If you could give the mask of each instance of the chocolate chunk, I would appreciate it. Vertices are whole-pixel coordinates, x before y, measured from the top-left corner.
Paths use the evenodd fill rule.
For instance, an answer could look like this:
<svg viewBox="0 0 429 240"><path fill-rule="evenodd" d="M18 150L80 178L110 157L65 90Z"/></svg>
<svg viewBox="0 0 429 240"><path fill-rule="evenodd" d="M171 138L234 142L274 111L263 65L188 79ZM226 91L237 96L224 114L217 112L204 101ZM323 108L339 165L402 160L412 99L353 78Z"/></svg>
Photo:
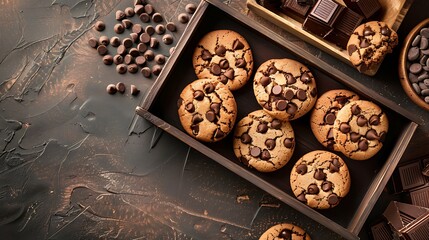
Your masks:
<svg viewBox="0 0 429 240"><path fill-rule="evenodd" d="M159 13L154 13L152 16L152 21L156 23L159 23L163 21L163 18L161 14Z"/></svg>
<svg viewBox="0 0 429 240"><path fill-rule="evenodd" d="M119 21L125 18L126 16L126 14L121 10L117 10L115 14L116 21L117 20Z"/></svg>
<svg viewBox="0 0 429 240"><path fill-rule="evenodd" d="M123 63L124 59L123 60L123 56L119 55L115 55L113 58L113 62L117 65Z"/></svg>
<svg viewBox="0 0 429 240"><path fill-rule="evenodd" d="M243 133L240 138L241 142L245 144L248 144L252 142L252 139L248 133Z"/></svg>
<svg viewBox="0 0 429 240"><path fill-rule="evenodd" d="M206 112L206 116L205 114L207 120L211 122L214 122L216 119L216 113L215 115L214 111L210 110Z"/></svg>
<svg viewBox="0 0 429 240"><path fill-rule="evenodd" d="M299 22L302 23L308 14L311 9L311 6L306 4L301 4L302 0L286 0L282 1L277 1L280 3L280 8L277 7L279 6L272 6L273 9L280 9L281 11ZM276 1L268 1L269 2L278 2ZM264 2L268 2L266 1L264 1Z"/></svg>
<svg viewBox="0 0 429 240"><path fill-rule="evenodd" d="M165 34L162 38L163 43L167 45L171 45L173 42L173 36L169 34Z"/></svg>
<svg viewBox="0 0 429 240"><path fill-rule="evenodd" d="M339 167L335 165L332 163L330 163L329 168L330 173L338 172L339 171Z"/></svg>
<svg viewBox="0 0 429 240"><path fill-rule="evenodd" d="M201 90L196 90L193 95L195 100L199 101L203 100L204 96L205 96L204 92L200 91Z"/></svg>
<svg viewBox="0 0 429 240"><path fill-rule="evenodd" d="M271 157L270 152L268 150L264 149L261 154L260 158L263 160L269 160Z"/></svg>
<svg viewBox="0 0 429 240"><path fill-rule="evenodd" d="M147 14L152 15L155 11L154 7L150 4L146 4L145 6L144 4L144 9Z"/></svg>
<svg viewBox="0 0 429 240"><path fill-rule="evenodd" d="M200 114L196 114L194 115L193 115L192 119L192 123L195 124L202 122L203 120L202 116Z"/></svg>
<svg viewBox="0 0 429 240"><path fill-rule="evenodd" d="M157 38L152 37L150 41L149 47L150 46L152 48L158 48L159 44L159 42Z"/></svg>
<svg viewBox="0 0 429 240"><path fill-rule="evenodd" d="M241 58L239 59L237 59L235 63L235 66L239 68L243 68L245 67L247 63L246 63L245 59Z"/></svg>
<svg viewBox="0 0 429 240"><path fill-rule="evenodd" d="M166 25L167 30L169 30L171 32L175 32L177 30L176 26L174 22L168 22Z"/></svg>
<svg viewBox="0 0 429 240"><path fill-rule="evenodd" d="M187 105L186 103L185 110L191 113L193 113L195 111L195 107L193 103L188 103Z"/></svg>
<svg viewBox="0 0 429 240"><path fill-rule="evenodd" d="M131 95L135 96L139 94L140 90L134 85L131 85L130 90Z"/></svg>
<svg viewBox="0 0 429 240"><path fill-rule="evenodd" d="M116 86L114 84L110 84L108 85L107 85L106 89L107 93L111 94L115 94L117 91Z"/></svg>
<svg viewBox="0 0 429 240"><path fill-rule="evenodd" d="M148 67L143 67L141 70L142 75L147 78L149 78L151 75L151 69Z"/></svg>
<svg viewBox="0 0 429 240"><path fill-rule="evenodd" d="M161 54L157 54L155 57L155 62L158 64L164 64L166 60L164 55Z"/></svg>
<svg viewBox="0 0 429 240"><path fill-rule="evenodd" d="M149 49L150 50L146 50L143 56L145 57L147 61L152 61L154 58L154 53L153 51Z"/></svg>
<svg viewBox="0 0 429 240"><path fill-rule="evenodd" d="M305 195L306 194L302 193L301 194L297 196L297 199L302 202L305 203L307 202L307 198L306 200Z"/></svg>
<svg viewBox="0 0 429 240"><path fill-rule="evenodd" d="M286 109L287 107L287 102L284 100L278 100L276 103L276 108L280 111L282 111Z"/></svg>
<svg viewBox="0 0 429 240"><path fill-rule="evenodd" d="M155 32L160 35L165 33L165 29L166 30L164 25L160 24L158 24L155 28Z"/></svg>
<svg viewBox="0 0 429 240"><path fill-rule="evenodd" d="M258 147L255 146L251 148L250 151L251 156L255 157L259 157L261 153L261 149Z"/></svg>
<svg viewBox="0 0 429 240"><path fill-rule="evenodd" d="M131 64L127 66L128 72L132 73L136 73L138 71L138 67L137 64Z"/></svg>
<svg viewBox="0 0 429 240"><path fill-rule="evenodd" d="M106 36L101 36L99 39L99 43L103 45L108 46L110 42L110 39Z"/></svg>
<svg viewBox="0 0 429 240"><path fill-rule="evenodd" d="M335 121L336 117L337 116L333 113L330 113L326 114L324 118L324 122L329 125L333 125Z"/></svg>
<svg viewBox="0 0 429 240"><path fill-rule="evenodd" d="M221 59L219 62L219 67L220 65L221 69L227 69L229 68L229 64L227 59Z"/></svg>
<svg viewBox="0 0 429 240"><path fill-rule="evenodd" d="M287 84L290 84L288 85L296 83L296 81L295 76L294 78L291 74L287 74L285 75L287 82Z"/></svg>
<svg viewBox="0 0 429 240"><path fill-rule="evenodd" d="M205 50L202 50L201 54L201 58L205 61L210 61L212 59L212 55L209 51L204 49Z"/></svg>
<svg viewBox="0 0 429 240"><path fill-rule="evenodd" d="M357 125L361 127L366 126L366 125L368 121L365 117L366 116L360 115L359 115L357 119Z"/></svg>
<svg viewBox="0 0 429 240"><path fill-rule="evenodd" d="M134 61L133 55L132 57L130 54L127 54L124 58L124 63L128 65L129 64L133 63Z"/></svg>
<svg viewBox="0 0 429 240"><path fill-rule="evenodd" d="M385 26L381 28L381 34L385 36L389 36L391 35L391 31L389 27Z"/></svg>
<svg viewBox="0 0 429 240"><path fill-rule="evenodd" d="M305 20L302 26L304 30L311 32L316 35L320 37L324 37L328 33L333 30L334 24L342 11L345 8L336 2L329 0L319 0L312 9Z"/></svg>
<svg viewBox="0 0 429 240"><path fill-rule="evenodd" d="M104 45L100 45L97 47L97 51L99 55L103 56L107 54L108 52L108 50L106 46Z"/></svg>
<svg viewBox="0 0 429 240"><path fill-rule="evenodd" d="M300 164L296 167L296 171L298 174L305 175L303 174L307 173L307 165L305 164Z"/></svg>
<svg viewBox="0 0 429 240"><path fill-rule="evenodd" d="M330 191L332 188L332 183L329 181L325 181L321 184L323 185L321 186L323 191L326 192Z"/></svg>
<svg viewBox="0 0 429 240"><path fill-rule="evenodd" d="M351 44L350 46L349 44L347 51L348 49L348 53L350 57L354 52L358 50L357 46L353 44Z"/></svg>
<svg viewBox="0 0 429 240"><path fill-rule="evenodd" d="M208 94L212 93L215 89L215 86L213 84L209 83L207 84L205 84L203 88L204 88L205 93Z"/></svg>
<svg viewBox="0 0 429 240"><path fill-rule="evenodd" d="M190 3L185 6L185 11L190 14L193 14L194 13L196 9L196 5L192 3Z"/></svg>
<svg viewBox="0 0 429 240"><path fill-rule="evenodd" d="M375 34L375 32L370 28L372 27L366 26L365 26L363 34L365 35L363 36L371 36Z"/></svg>
<svg viewBox="0 0 429 240"><path fill-rule="evenodd" d="M352 113L353 115L357 115L360 114L361 110L361 108L357 105L353 105L351 108Z"/></svg>
<svg viewBox="0 0 429 240"><path fill-rule="evenodd" d="M110 45L114 47L118 47L120 45L120 41L118 37L115 36L111 38L110 41Z"/></svg>
<svg viewBox="0 0 429 240"><path fill-rule="evenodd" d="M146 25L145 32L146 33L151 36L155 33L155 29L152 25L148 25L147 27Z"/></svg>
<svg viewBox="0 0 429 240"><path fill-rule="evenodd" d="M361 15L367 19L371 18L376 13L381 9L381 6L378 0L362 0L358 1L354 0L344 0L344 2L348 8L352 9L352 10Z"/></svg>
<svg viewBox="0 0 429 240"><path fill-rule="evenodd" d="M191 124L191 129L193 134L196 135L199 133L199 125L197 125L193 124L192 126Z"/></svg>
<svg viewBox="0 0 429 240"><path fill-rule="evenodd" d="M298 108L296 104L292 102L291 102L287 104L286 112L291 115L295 114Z"/></svg>
<svg viewBox="0 0 429 240"><path fill-rule="evenodd" d="M310 184L307 189L307 194L317 194L319 193L319 189L317 185L315 184Z"/></svg>
<svg viewBox="0 0 429 240"><path fill-rule="evenodd" d="M105 24L103 21L98 21L94 24L94 28L98 31L100 32L105 30L106 25Z"/></svg>
<svg viewBox="0 0 429 240"><path fill-rule="evenodd" d="M220 45L216 47L215 50L216 55L223 57L225 56L226 50L225 46L221 45Z"/></svg>
<svg viewBox="0 0 429 240"><path fill-rule="evenodd" d="M368 140L374 140L379 139L378 135L376 131L377 130L371 129L367 131L366 135L365 135Z"/></svg>
<svg viewBox="0 0 429 240"><path fill-rule="evenodd" d="M219 114L220 110L220 104L218 103L211 103L210 108L212 110L217 114Z"/></svg>
<svg viewBox="0 0 429 240"><path fill-rule="evenodd" d="M127 66L124 64L120 64L116 66L116 71L121 74L125 74L127 71Z"/></svg>
<svg viewBox="0 0 429 240"><path fill-rule="evenodd" d="M265 76L261 78L260 81L261 85L265 87L266 86L270 83L271 83L271 78L266 76Z"/></svg>
<svg viewBox="0 0 429 240"><path fill-rule="evenodd" d="M289 101L293 99L295 95L293 91L293 90L288 89L283 95L284 98Z"/></svg>
<svg viewBox="0 0 429 240"><path fill-rule="evenodd" d="M267 139L265 142L265 147L266 145L267 149L271 150L275 148L276 144L275 140L273 139Z"/></svg>
<svg viewBox="0 0 429 240"><path fill-rule="evenodd" d="M368 39L364 38L362 39L361 39L360 43L360 47L362 48L366 48L370 46L371 44Z"/></svg>
<svg viewBox="0 0 429 240"><path fill-rule="evenodd" d="M143 23L147 23L150 22L151 16L150 18L149 14L145 13L141 13L139 16L139 18Z"/></svg>
<svg viewBox="0 0 429 240"><path fill-rule="evenodd" d="M304 72L301 76L300 78L301 82L305 83L306 84L311 82L311 78L309 74L306 72Z"/></svg>
<svg viewBox="0 0 429 240"><path fill-rule="evenodd" d="M282 87L280 85L276 85L271 89L271 93L274 95L278 95L282 93Z"/></svg>
<svg viewBox="0 0 429 240"><path fill-rule="evenodd" d="M376 126L380 124L380 119L378 115L372 115L369 120L370 125Z"/></svg>
<svg viewBox="0 0 429 240"><path fill-rule="evenodd" d="M152 73L157 76L159 75L162 70L162 66L161 66L157 64L153 66L152 69Z"/></svg>
<svg viewBox="0 0 429 240"><path fill-rule="evenodd" d="M349 124L348 123L344 123L344 122L340 124L340 128L339 128L342 133L349 133L351 128Z"/></svg>
<svg viewBox="0 0 429 240"><path fill-rule="evenodd" d="M232 46L234 50L239 50L244 48L244 44L238 39L235 39L233 43L233 46Z"/></svg>
<svg viewBox="0 0 429 240"><path fill-rule="evenodd" d="M326 177L326 173L323 172L323 169L317 169L314 173L313 177L317 180L324 180Z"/></svg>
<svg viewBox="0 0 429 240"><path fill-rule="evenodd" d="M339 199L337 195L335 193L331 193L328 197L328 203L331 205L337 205L339 203Z"/></svg>
<svg viewBox="0 0 429 240"><path fill-rule="evenodd" d="M268 125L265 123L259 123L257 127L257 132L260 133L266 133L268 130Z"/></svg>
<svg viewBox="0 0 429 240"><path fill-rule="evenodd" d="M185 13L180 13L178 16L179 23L180 22L184 24L188 22L189 20L189 18L187 14Z"/></svg>
<svg viewBox="0 0 429 240"><path fill-rule="evenodd" d="M271 127L274 129L280 129L282 125L282 122L281 121L277 119L273 119L273 121L271 123Z"/></svg>
<svg viewBox="0 0 429 240"><path fill-rule="evenodd" d="M305 101L307 99L307 95L305 90L299 89L296 94L298 99L301 101Z"/></svg>
<svg viewBox="0 0 429 240"><path fill-rule="evenodd" d="M292 231L288 229L284 229L279 233L278 238L280 238L286 240L291 240L292 238Z"/></svg>
<svg viewBox="0 0 429 240"><path fill-rule="evenodd" d="M224 76L225 76L229 79L234 79L234 73L235 75L234 69L230 68L229 69L225 71Z"/></svg>
<svg viewBox="0 0 429 240"><path fill-rule="evenodd" d="M215 63L213 63L210 68L210 71L213 75L218 76L220 75L221 71L221 69L219 65Z"/></svg>
<svg viewBox="0 0 429 240"><path fill-rule="evenodd" d="M294 146L295 142L296 141L292 138L286 138L283 143L285 147L290 149L291 148Z"/></svg>
<svg viewBox="0 0 429 240"><path fill-rule="evenodd" d="M123 94L125 92L126 88L125 84L121 82L118 82L115 87L116 87L116 88L118 92Z"/></svg>
<svg viewBox="0 0 429 240"><path fill-rule="evenodd" d="M366 151L368 149L369 145L367 140L363 139L361 139L358 144L359 150L364 151Z"/></svg>
<svg viewBox="0 0 429 240"><path fill-rule="evenodd" d="M355 132L351 132L350 136L350 140L353 142L358 142L361 136L360 134Z"/></svg>
<svg viewBox="0 0 429 240"><path fill-rule="evenodd" d="M97 39L95 37L91 37L88 41L88 45L89 43L90 47L95 48L97 48L98 44L99 44Z"/></svg>
<svg viewBox="0 0 429 240"><path fill-rule="evenodd" d="M103 63L106 65L112 65L113 61L113 57L110 55L105 55L103 58Z"/></svg>

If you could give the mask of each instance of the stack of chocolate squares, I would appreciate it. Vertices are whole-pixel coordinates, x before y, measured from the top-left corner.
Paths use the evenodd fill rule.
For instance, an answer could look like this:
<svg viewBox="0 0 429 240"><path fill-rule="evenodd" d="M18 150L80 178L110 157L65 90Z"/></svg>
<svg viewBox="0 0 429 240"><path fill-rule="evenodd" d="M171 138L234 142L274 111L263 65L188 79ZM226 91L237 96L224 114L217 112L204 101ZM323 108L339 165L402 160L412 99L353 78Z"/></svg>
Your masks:
<svg viewBox="0 0 429 240"><path fill-rule="evenodd" d="M327 40L335 44L344 49L346 49L347 43L355 28L365 21L369 20L374 17L377 12L382 8L378 0L344 0L346 7L333 0L283 0L280 9L286 14L301 23L303 29Z"/></svg>

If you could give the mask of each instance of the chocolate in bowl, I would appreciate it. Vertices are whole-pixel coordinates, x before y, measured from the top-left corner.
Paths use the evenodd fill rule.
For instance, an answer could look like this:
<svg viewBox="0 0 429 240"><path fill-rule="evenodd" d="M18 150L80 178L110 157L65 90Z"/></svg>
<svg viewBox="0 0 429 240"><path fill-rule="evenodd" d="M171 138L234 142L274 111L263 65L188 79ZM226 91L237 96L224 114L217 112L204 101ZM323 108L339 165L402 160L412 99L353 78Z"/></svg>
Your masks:
<svg viewBox="0 0 429 240"><path fill-rule="evenodd" d="M405 92L414 103L425 110L429 111L429 104L423 99L426 97L418 93L417 93L413 86L413 83L409 76L411 71L410 71L412 63L418 63L422 56L422 50L419 50L419 55L417 59L413 61L408 61L408 55L410 50L417 35L419 35L422 28L429 28L429 17L415 26L409 33L405 39L403 46L400 53L399 60L399 76L401 84ZM424 84L424 80L423 78L420 80L412 80L418 85L419 83ZM421 69L417 75L420 75L426 71L429 76L429 71ZM424 49L429 52L429 46ZM416 47L420 49L420 44L417 44ZM416 66L415 64L412 70L415 71ZM425 65L428 67L427 69L429 70L429 65ZM425 54L428 55L429 59L429 54ZM429 88L429 84L427 87Z"/></svg>

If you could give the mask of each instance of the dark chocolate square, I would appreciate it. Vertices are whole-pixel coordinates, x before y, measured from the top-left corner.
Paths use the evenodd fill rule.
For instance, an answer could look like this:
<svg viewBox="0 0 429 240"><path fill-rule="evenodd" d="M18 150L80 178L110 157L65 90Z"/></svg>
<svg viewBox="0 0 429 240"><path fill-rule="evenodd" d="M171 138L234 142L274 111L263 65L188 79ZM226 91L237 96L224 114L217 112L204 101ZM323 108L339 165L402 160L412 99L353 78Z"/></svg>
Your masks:
<svg viewBox="0 0 429 240"><path fill-rule="evenodd" d="M284 0L280 7L281 11L287 15L288 16L296 20L301 23L303 22L305 18L308 14L311 8L311 6L306 4L305 5L299 4L297 0Z"/></svg>
<svg viewBox="0 0 429 240"><path fill-rule="evenodd" d="M402 186L403 190L407 190L424 185L426 181L422 173L421 174L420 162L415 162L402 166L398 168L400 176Z"/></svg>
<svg viewBox="0 0 429 240"><path fill-rule="evenodd" d="M410 191L410 194L411 202L415 205L424 207L429 208L429 186L426 185L426 186Z"/></svg>
<svg viewBox="0 0 429 240"><path fill-rule="evenodd" d="M303 29L321 37L325 37L329 32L333 30L334 24L345 7L333 1L329 0L319 0L315 5L305 20L303 24Z"/></svg>
<svg viewBox="0 0 429 240"><path fill-rule="evenodd" d="M358 13L367 19L371 18L371 17L381 9L381 6L378 0L343 0L347 7Z"/></svg>
<svg viewBox="0 0 429 240"><path fill-rule="evenodd" d="M325 38L327 40L333 43L344 49L346 49L348 41L350 37L353 33L355 28L359 26L363 20L363 17L349 8L345 8L340 15L335 23L333 27L333 31L329 32Z"/></svg>
<svg viewBox="0 0 429 240"><path fill-rule="evenodd" d="M393 237L393 233L390 228L387 222L383 221L371 226L371 230L372 236L374 240L391 240Z"/></svg>

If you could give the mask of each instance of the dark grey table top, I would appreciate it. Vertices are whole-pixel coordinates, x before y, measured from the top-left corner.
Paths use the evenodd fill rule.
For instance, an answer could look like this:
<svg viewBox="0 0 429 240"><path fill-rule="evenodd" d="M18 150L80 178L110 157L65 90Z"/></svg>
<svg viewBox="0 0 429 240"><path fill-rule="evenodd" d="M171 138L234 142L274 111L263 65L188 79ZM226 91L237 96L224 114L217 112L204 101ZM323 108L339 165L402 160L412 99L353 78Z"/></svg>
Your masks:
<svg viewBox="0 0 429 240"><path fill-rule="evenodd" d="M339 236L242 179L180 141L156 128L144 120L135 116L134 110L141 102L156 77L144 78L140 73L119 75L112 66L105 66L96 51L89 48L87 42L90 37L101 35L92 28L95 21L101 19L108 23L114 23L115 11L132 5L134 1L60 0L48 1L0 0L0 138L0 204L0 236L4 239L113 239L254 239L273 224L286 221L293 222L306 229L314 239L339 239ZM425 156L429 153L426 148L429 137L429 114L411 102L401 88L397 74L398 50L386 58L377 75L373 77L363 76L346 64L307 44L249 11L244 0L222 1L230 7L264 25L356 79L415 114L422 121L401 161L407 161ZM175 22L179 30L173 34L175 45L185 27L176 19L188 3L199 3L195 0L170 1L150 1L166 20ZM415 0L399 31L400 43L412 27L425 18L429 2L422 0ZM137 97L128 93L111 95L106 93L106 85L121 81L128 87L133 83L142 91ZM113 36L112 25L108 25L102 35ZM162 45L156 52L168 55L169 47ZM365 227L360 237L368 238Z"/></svg>

